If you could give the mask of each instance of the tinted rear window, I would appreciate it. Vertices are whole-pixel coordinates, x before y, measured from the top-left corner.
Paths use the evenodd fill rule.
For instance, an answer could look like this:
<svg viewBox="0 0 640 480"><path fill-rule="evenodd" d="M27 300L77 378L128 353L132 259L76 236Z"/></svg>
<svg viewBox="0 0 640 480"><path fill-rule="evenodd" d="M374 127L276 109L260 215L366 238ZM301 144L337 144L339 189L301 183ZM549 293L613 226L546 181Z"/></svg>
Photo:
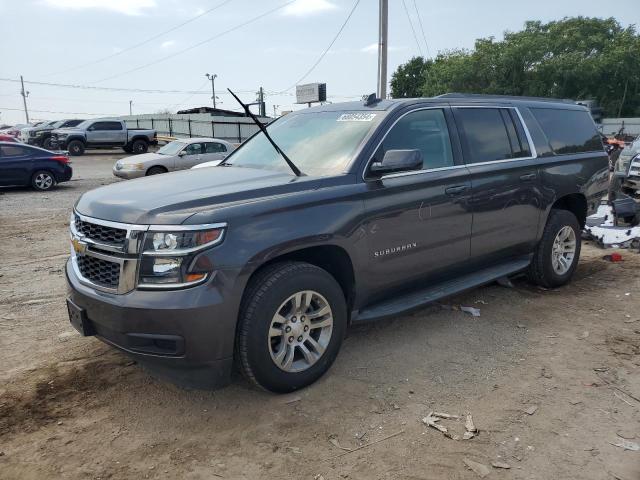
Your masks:
<svg viewBox="0 0 640 480"><path fill-rule="evenodd" d="M470 157L468 163L477 163L508 159L515 157L511 144L507 128L502 116L501 110L496 108L458 108L456 114L456 118L461 124L461 128L464 133L467 149L466 155Z"/></svg>
<svg viewBox="0 0 640 480"><path fill-rule="evenodd" d="M590 115L587 111L538 108L531 108L531 112L537 120L546 136L554 153L559 155L564 154L599 151L603 150L603 145Z"/></svg>

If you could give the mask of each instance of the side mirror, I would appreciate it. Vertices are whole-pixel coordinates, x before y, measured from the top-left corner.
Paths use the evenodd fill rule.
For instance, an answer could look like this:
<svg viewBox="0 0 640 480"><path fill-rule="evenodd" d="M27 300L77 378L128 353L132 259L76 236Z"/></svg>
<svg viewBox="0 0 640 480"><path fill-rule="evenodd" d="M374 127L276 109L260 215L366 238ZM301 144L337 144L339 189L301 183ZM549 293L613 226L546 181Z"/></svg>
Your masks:
<svg viewBox="0 0 640 480"><path fill-rule="evenodd" d="M421 169L423 165L423 156L421 150L388 150L385 154L381 162L375 162L371 164L370 171L373 176L379 177L389 173L417 170Z"/></svg>
<svg viewBox="0 0 640 480"><path fill-rule="evenodd" d="M186 150L183 150L179 152L178 155L180 157L185 156L187 154Z"/></svg>

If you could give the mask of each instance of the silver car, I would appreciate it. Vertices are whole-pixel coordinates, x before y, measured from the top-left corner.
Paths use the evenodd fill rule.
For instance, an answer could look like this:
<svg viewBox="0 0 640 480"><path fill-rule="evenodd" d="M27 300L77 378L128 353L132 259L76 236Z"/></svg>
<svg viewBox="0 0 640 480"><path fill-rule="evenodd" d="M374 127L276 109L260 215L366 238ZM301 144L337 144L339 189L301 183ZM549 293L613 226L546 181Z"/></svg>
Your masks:
<svg viewBox="0 0 640 480"><path fill-rule="evenodd" d="M113 168L113 174L119 178L129 179L180 170L188 169L198 164L213 161L221 161L235 149L234 145L223 140L212 138L189 138L176 140L167 144L154 153L149 153L127 157L117 161Z"/></svg>

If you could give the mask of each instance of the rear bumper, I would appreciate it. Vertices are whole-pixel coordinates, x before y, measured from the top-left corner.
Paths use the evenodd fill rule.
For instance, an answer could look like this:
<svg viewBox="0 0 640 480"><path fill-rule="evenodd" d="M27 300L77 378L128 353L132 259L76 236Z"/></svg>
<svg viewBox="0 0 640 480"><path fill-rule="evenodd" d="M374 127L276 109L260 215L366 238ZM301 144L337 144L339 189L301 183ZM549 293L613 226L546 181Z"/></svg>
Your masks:
<svg viewBox="0 0 640 480"><path fill-rule="evenodd" d="M135 290L122 296L97 291L81 283L69 259L66 268L69 299L77 306L83 309L91 332L101 340L127 353L152 372L177 384L193 388L216 388L228 384L231 377L237 308L236 302L224 302L221 286L216 284L216 278L202 285L188 289L167 291L147 291Z"/></svg>
<svg viewBox="0 0 640 480"><path fill-rule="evenodd" d="M56 179L58 183L65 182L71 180L73 173L72 167L68 165L64 165L62 172L57 174Z"/></svg>

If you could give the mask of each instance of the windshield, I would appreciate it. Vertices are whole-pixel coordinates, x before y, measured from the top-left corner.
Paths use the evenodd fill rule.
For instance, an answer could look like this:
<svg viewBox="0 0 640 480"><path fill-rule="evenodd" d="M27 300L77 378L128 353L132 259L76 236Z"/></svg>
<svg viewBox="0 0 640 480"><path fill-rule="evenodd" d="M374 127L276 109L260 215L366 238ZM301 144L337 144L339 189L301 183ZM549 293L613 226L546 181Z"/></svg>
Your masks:
<svg viewBox="0 0 640 480"><path fill-rule="evenodd" d="M50 124L48 125L54 128L59 128L62 124L63 126L64 120L60 121L57 121Z"/></svg>
<svg viewBox="0 0 640 480"><path fill-rule="evenodd" d="M357 148L365 137L379 121L382 116L382 112L349 112L339 111L290 114L281 118L267 128L274 141L304 174L315 176L324 176L342 173L351 160ZM233 153L225 163L227 165L291 172L285 161L275 150L263 134L260 133L254 136Z"/></svg>
<svg viewBox="0 0 640 480"><path fill-rule="evenodd" d="M185 147L186 143L179 141L174 141L167 144L161 148L157 152L158 154L167 155L175 155L181 151Z"/></svg>
<svg viewBox="0 0 640 480"><path fill-rule="evenodd" d="M93 120L86 120L76 125L77 128L82 129L86 128L93 123ZM64 127L67 128L71 128L69 127Z"/></svg>

